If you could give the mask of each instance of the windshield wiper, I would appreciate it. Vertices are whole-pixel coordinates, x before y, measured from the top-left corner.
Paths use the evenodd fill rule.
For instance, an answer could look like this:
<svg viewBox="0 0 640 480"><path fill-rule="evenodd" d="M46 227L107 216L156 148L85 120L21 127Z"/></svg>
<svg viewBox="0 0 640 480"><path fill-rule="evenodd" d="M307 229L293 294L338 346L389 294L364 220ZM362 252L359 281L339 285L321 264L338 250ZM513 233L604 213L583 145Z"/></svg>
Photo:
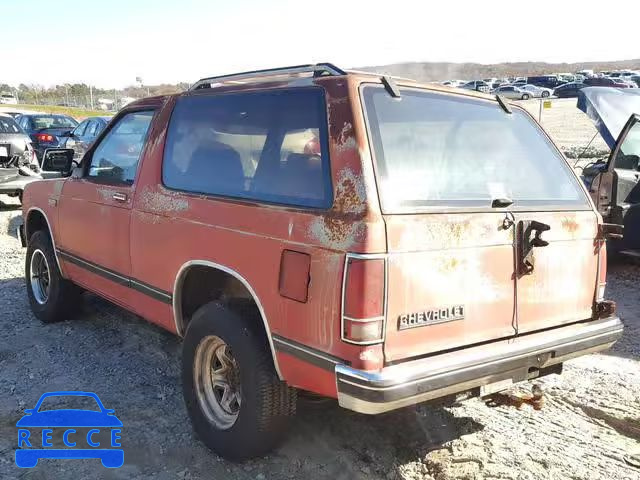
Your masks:
<svg viewBox="0 0 640 480"><path fill-rule="evenodd" d="M513 200L508 198L497 198L492 200L491 207L494 208L504 208L508 207L513 204Z"/></svg>

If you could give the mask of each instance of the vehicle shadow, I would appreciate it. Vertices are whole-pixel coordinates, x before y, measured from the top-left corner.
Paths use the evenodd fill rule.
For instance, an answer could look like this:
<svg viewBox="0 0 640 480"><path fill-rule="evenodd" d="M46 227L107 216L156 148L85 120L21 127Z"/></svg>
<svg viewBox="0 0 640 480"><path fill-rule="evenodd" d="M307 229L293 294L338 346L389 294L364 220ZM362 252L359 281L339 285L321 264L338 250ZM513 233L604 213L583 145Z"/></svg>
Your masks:
<svg viewBox="0 0 640 480"><path fill-rule="evenodd" d="M620 257L609 261L607 276L606 298L615 301L617 306L617 312L625 326L624 335L610 350L603 352L608 355L627 358L636 360L640 360L640 297L638 287L640 283L640 264L627 258Z"/></svg>
<svg viewBox="0 0 640 480"><path fill-rule="evenodd" d="M9 211L20 210L22 205L18 202L14 203L7 203L0 200L0 211Z"/></svg>
<svg viewBox="0 0 640 480"><path fill-rule="evenodd" d="M469 434L483 430L485 426L470 417L458 417L441 406L425 404L374 416L359 414L340 408L336 401L327 400L322 405L304 398L299 399L297 415L291 433L278 452L293 461L297 458L307 458L325 465L322 478L398 478L402 476L401 469L408 464L419 465L425 475L431 468L426 455L430 452L443 448L447 443ZM340 459L336 461L336 450L340 450Z"/></svg>
<svg viewBox="0 0 640 480"><path fill-rule="evenodd" d="M94 295L84 294L82 313L74 319L52 324L41 324L30 311L23 278L0 279L0 363L6 373L6 383L14 386L15 391L0 400L0 411L11 412L11 422L16 421L45 391L80 390L96 392L108 408L114 408L127 428L125 466L132 477L154 478L155 473L170 471L177 475L187 467L193 478L207 477L240 479L255 478L258 472L265 472L262 478L365 479L401 478L404 467L431 469L427 454L464 435L482 430L484 426L471 418L457 417L447 409L427 406L412 407L376 416L362 415L339 408L335 400L315 401L304 397L299 400L298 412L282 445L269 455L240 464L226 462L204 447L193 431L183 403L180 384L180 340L170 333ZM94 475L93 463L73 463L78 479ZM164 452L161 457L151 453L150 445ZM0 478L5 478L0 465ZM15 403L20 398L25 405ZM7 444L4 449L15 448Z"/></svg>

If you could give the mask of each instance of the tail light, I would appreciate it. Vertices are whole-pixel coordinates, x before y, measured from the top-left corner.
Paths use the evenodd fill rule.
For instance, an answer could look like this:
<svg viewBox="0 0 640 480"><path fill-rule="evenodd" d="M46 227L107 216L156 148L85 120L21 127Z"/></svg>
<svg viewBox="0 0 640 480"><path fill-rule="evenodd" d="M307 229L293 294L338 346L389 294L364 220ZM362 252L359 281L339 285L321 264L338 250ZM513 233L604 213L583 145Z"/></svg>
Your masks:
<svg viewBox="0 0 640 480"><path fill-rule="evenodd" d="M53 141L58 139L54 136L54 135L42 133L40 133L35 135L37 140L40 142L46 143L50 143L55 142Z"/></svg>
<svg viewBox="0 0 640 480"><path fill-rule="evenodd" d="M386 270L386 258L378 255L367 255L347 254L343 280L342 317L342 339L346 342L363 345L380 343L384 340L385 324L387 279Z"/></svg>

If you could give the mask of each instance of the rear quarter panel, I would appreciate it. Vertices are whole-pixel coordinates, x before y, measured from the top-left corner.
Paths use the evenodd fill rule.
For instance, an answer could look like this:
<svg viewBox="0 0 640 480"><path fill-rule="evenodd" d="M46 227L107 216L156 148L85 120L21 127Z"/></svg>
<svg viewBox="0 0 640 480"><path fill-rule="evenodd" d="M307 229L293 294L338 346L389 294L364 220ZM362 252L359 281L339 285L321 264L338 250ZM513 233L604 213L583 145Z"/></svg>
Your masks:
<svg viewBox="0 0 640 480"><path fill-rule="evenodd" d="M341 284L345 252L386 251L384 223L380 217L371 165L361 159L361 149L366 147L365 137L353 117L347 79L320 79L316 82L325 89L330 142L329 151L335 205L328 210L321 211L177 192L162 186L161 166L168 123L173 105L171 101L159 114L141 170L133 203L131 241L132 277L173 294L178 272L188 261L201 260L214 263L237 272L250 285L262 307L271 333L360 365L361 347L340 341ZM310 255L310 280L307 302L302 302L283 297L279 292L280 258L285 249ZM300 361L283 352L277 352L277 358L282 374L289 384L328 395L335 395L334 373ZM143 315L170 330L176 331L173 307L139 295L135 300Z"/></svg>

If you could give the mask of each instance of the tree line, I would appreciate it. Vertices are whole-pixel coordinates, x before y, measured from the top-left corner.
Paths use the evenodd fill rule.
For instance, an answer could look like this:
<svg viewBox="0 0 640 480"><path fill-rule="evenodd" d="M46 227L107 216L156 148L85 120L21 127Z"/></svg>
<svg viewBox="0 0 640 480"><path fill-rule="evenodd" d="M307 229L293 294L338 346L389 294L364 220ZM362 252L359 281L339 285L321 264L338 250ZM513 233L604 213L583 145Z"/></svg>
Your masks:
<svg viewBox="0 0 640 480"><path fill-rule="evenodd" d="M76 106L89 107L92 100L94 105L100 97L117 101L123 97L142 98L148 96L171 94L186 90L190 86L186 83L153 85L149 86L131 86L121 89L103 89L83 83L66 84L47 87L36 84L21 84L16 88L0 81L0 92L9 92L18 98L19 102L25 104L40 104L44 105L61 104Z"/></svg>

